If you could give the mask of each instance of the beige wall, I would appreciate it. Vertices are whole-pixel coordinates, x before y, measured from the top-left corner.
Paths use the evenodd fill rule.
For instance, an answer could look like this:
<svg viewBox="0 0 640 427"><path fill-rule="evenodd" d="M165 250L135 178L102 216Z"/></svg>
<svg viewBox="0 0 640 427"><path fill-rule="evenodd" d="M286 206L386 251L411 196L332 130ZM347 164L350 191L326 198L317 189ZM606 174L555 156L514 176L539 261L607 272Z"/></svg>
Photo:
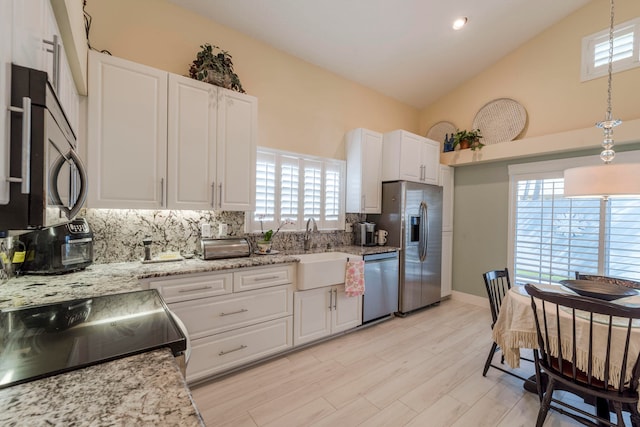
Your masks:
<svg viewBox="0 0 640 427"><path fill-rule="evenodd" d="M418 110L279 51L256 40L162 0L91 0L86 6L93 19L90 40L93 47L99 50L106 49L116 56L186 76L189 67L201 45L207 42L221 47L232 54L235 70L247 92L259 99L259 145L314 155L344 159L344 133L352 128L363 127L382 132L400 128L417 132Z"/></svg>
<svg viewBox="0 0 640 427"><path fill-rule="evenodd" d="M534 38L421 112L419 131L424 134L434 123L443 120L450 121L462 130L471 128L474 116L482 106L493 99L505 97L515 99L525 107L528 113L528 128L525 136L537 136L588 127L604 118L606 103L606 77L580 83L581 42L583 37L608 28L609 22L609 1L595 0ZM630 94L636 93L640 83L640 68L615 74L613 84L613 110L615 117L625 120L640 118L640 103ZM640 16L640 0L617 0L616 5L616 24Z"/></svg>

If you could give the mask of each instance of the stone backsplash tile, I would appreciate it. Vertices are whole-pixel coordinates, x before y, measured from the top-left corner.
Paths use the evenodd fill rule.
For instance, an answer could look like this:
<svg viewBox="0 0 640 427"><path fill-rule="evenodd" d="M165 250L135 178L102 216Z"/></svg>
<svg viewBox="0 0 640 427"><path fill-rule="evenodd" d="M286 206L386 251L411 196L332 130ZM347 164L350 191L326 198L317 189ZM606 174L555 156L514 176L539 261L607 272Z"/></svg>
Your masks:
<svg viewBox="0 0 640 427"><path fill-rule="evenodd" d="M79 215L85 217L89 223L94 234L94 262L98 264L117 262L128 262L142 259L144 254L142 239L148 236L153 240L152 254L167 251L178 251L182 253L197 253L200 234L200 224L205 223L210 224L214 237L217 233L219 224L228 224L228 237L246 237L254 250L256 246L255 241L260 238L260 233L244 233L244 212L210 211L147 210L93 209L84 209ZM323 231L311 235L311 248L323 248L353 244L353 234L342 231ZM300 252L304 249L304 232L281 232L274 238L273 250ZM346 222L353 223L364 220L364 215L354 214L346 214Z"/></svg>

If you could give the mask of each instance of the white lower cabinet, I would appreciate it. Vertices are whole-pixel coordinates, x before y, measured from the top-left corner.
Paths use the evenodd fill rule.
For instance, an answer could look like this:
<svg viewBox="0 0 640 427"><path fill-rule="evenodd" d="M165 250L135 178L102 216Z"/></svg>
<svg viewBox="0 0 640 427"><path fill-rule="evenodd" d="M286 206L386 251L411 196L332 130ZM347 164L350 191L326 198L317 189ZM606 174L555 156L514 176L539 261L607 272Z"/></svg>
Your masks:
<svg viewBox="0 0 640 427"><path fill-rule="evenodd" d="M296 346L314 341L318 339L356 327L362 324L362 297L347 297L344 291L344 285L338 285L310 290L294 292L294 333L293 344Z"/></svg>
<svg viewBox="0 0 640 427"><path fill-rule="evenodd" d="M192 355L187 367L187 382L195 381L232 368L291 348L292 324L292 317L287 317L242 328L192 341Z"/></svg>
<svg viewBox="0 0 640 427"><path fill-rule="evenodd" d="M143 285L158 289L170 309L180 318L187 328L191 342L191 357L187 365L186 380L192 382L292 348L293 324L294 266L288 263L270 266L245 268L215 273L204 273L143 280Z"/></svg>

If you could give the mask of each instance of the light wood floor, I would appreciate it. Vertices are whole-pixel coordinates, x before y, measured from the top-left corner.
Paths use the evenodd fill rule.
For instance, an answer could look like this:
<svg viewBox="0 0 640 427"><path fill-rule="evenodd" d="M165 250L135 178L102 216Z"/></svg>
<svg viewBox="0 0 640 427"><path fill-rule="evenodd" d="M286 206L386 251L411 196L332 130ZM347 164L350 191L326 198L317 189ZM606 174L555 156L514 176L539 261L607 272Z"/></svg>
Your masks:
<svg viewBox="0 0 640 427"><path fill-rule="evenodd" d="M452 426L456 427L483 426L513 427L534 425L539 405L537 396L522 389L522 382L495 369L490 369L486 377L482 377L482 369L491 344L489 309L448 299L435 306L403 318L396 318L305 349L192 389L194 399L208 427L301 426L429 426ZM544 426L562 427L580 425L569 419L551 411ZM527 376L534 372L531 364L523 361L523 369Z"/></svg>

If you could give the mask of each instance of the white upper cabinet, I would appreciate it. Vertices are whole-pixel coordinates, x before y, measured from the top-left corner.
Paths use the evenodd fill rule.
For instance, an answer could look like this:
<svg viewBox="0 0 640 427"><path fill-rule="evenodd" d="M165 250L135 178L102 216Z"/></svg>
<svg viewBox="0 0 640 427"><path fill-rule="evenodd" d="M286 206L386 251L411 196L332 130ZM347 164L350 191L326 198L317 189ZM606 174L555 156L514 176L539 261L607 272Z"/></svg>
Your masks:
<svg viewBox="0 0 640 427"><path fill-rule="evenodd" d="M88 141L88 155L89 189L88 206L94 208L157 209L165 205L167 138L167 73L153 68L92 51L89 56Z"/></svg>
<svg viewBox="0 0 640 427"><path fill-rule="evenodd" d="M91 52L89 67L89 172L91 176L88 206L92 207L142 209L193 209L252 210L254 203L255 162L257 122L257 99L252 97L114 57Z"/></svg>
<svg viewBox="0 0 640 427"><path fill-rule="evenodd" d="M214 191L216 187L216 131L217 91L215 86L178 75L169 74L168 133L168 180L167 185L168 205L176 209L197 209L204 210L214 208Z"/></svg>
<svg viewBox="0 0 640 427"><path fill-rule="evenodd" d="M397 130L383 134L383 158L382 181L404 180L438 185L439 173L439 143L418 135L402 130Z"/></svg>
<svg viewBox="0 0 640 427"><path fill-rule="evenodd" d="M360 128L349 131L346 136L347 176L346 181L346 211L352 213L381 213L382 152L383 138L382 133Z"/></svg>
<svg viewBox="0 0 640 427"><path fill-rule="evenodd" d="M38 69L42 71L47 71L48 65L53 63L54 53L47 50L53 50L53 40L46 39L45 20L46 0L35 0L31 1L19 0L13 0L13 63L26 67Z"/></svg>
<svg viewBox="0 0 640 427"><path fill-rule="evenodd" d="M10 112L8 108L10 107L11 81L12 43L12 0L0 0L0 204L7 204L9 201L9 184L8 180L10 173L9 166Z"/></svg>
<svg viewBox="0 0 640 427"><path fill-rule="evenodd" d="M257 135L257 98L244 94L218 87L217 142L217 192L218 203L217 207L223 210L246 211L253 210L255 206L255 182Z"/></svg>
<svg viewBox="0 0 640 427"><path fill-rule="evenodd" d="M18 65L47 72L49 82L54 89L72 128L76 134L78 133L79 115L79 104L78 93L70 69L64 46L53 10L49 0L13 0L12 11L13 22L8 26L12 29L12 62Z"/></svg>

